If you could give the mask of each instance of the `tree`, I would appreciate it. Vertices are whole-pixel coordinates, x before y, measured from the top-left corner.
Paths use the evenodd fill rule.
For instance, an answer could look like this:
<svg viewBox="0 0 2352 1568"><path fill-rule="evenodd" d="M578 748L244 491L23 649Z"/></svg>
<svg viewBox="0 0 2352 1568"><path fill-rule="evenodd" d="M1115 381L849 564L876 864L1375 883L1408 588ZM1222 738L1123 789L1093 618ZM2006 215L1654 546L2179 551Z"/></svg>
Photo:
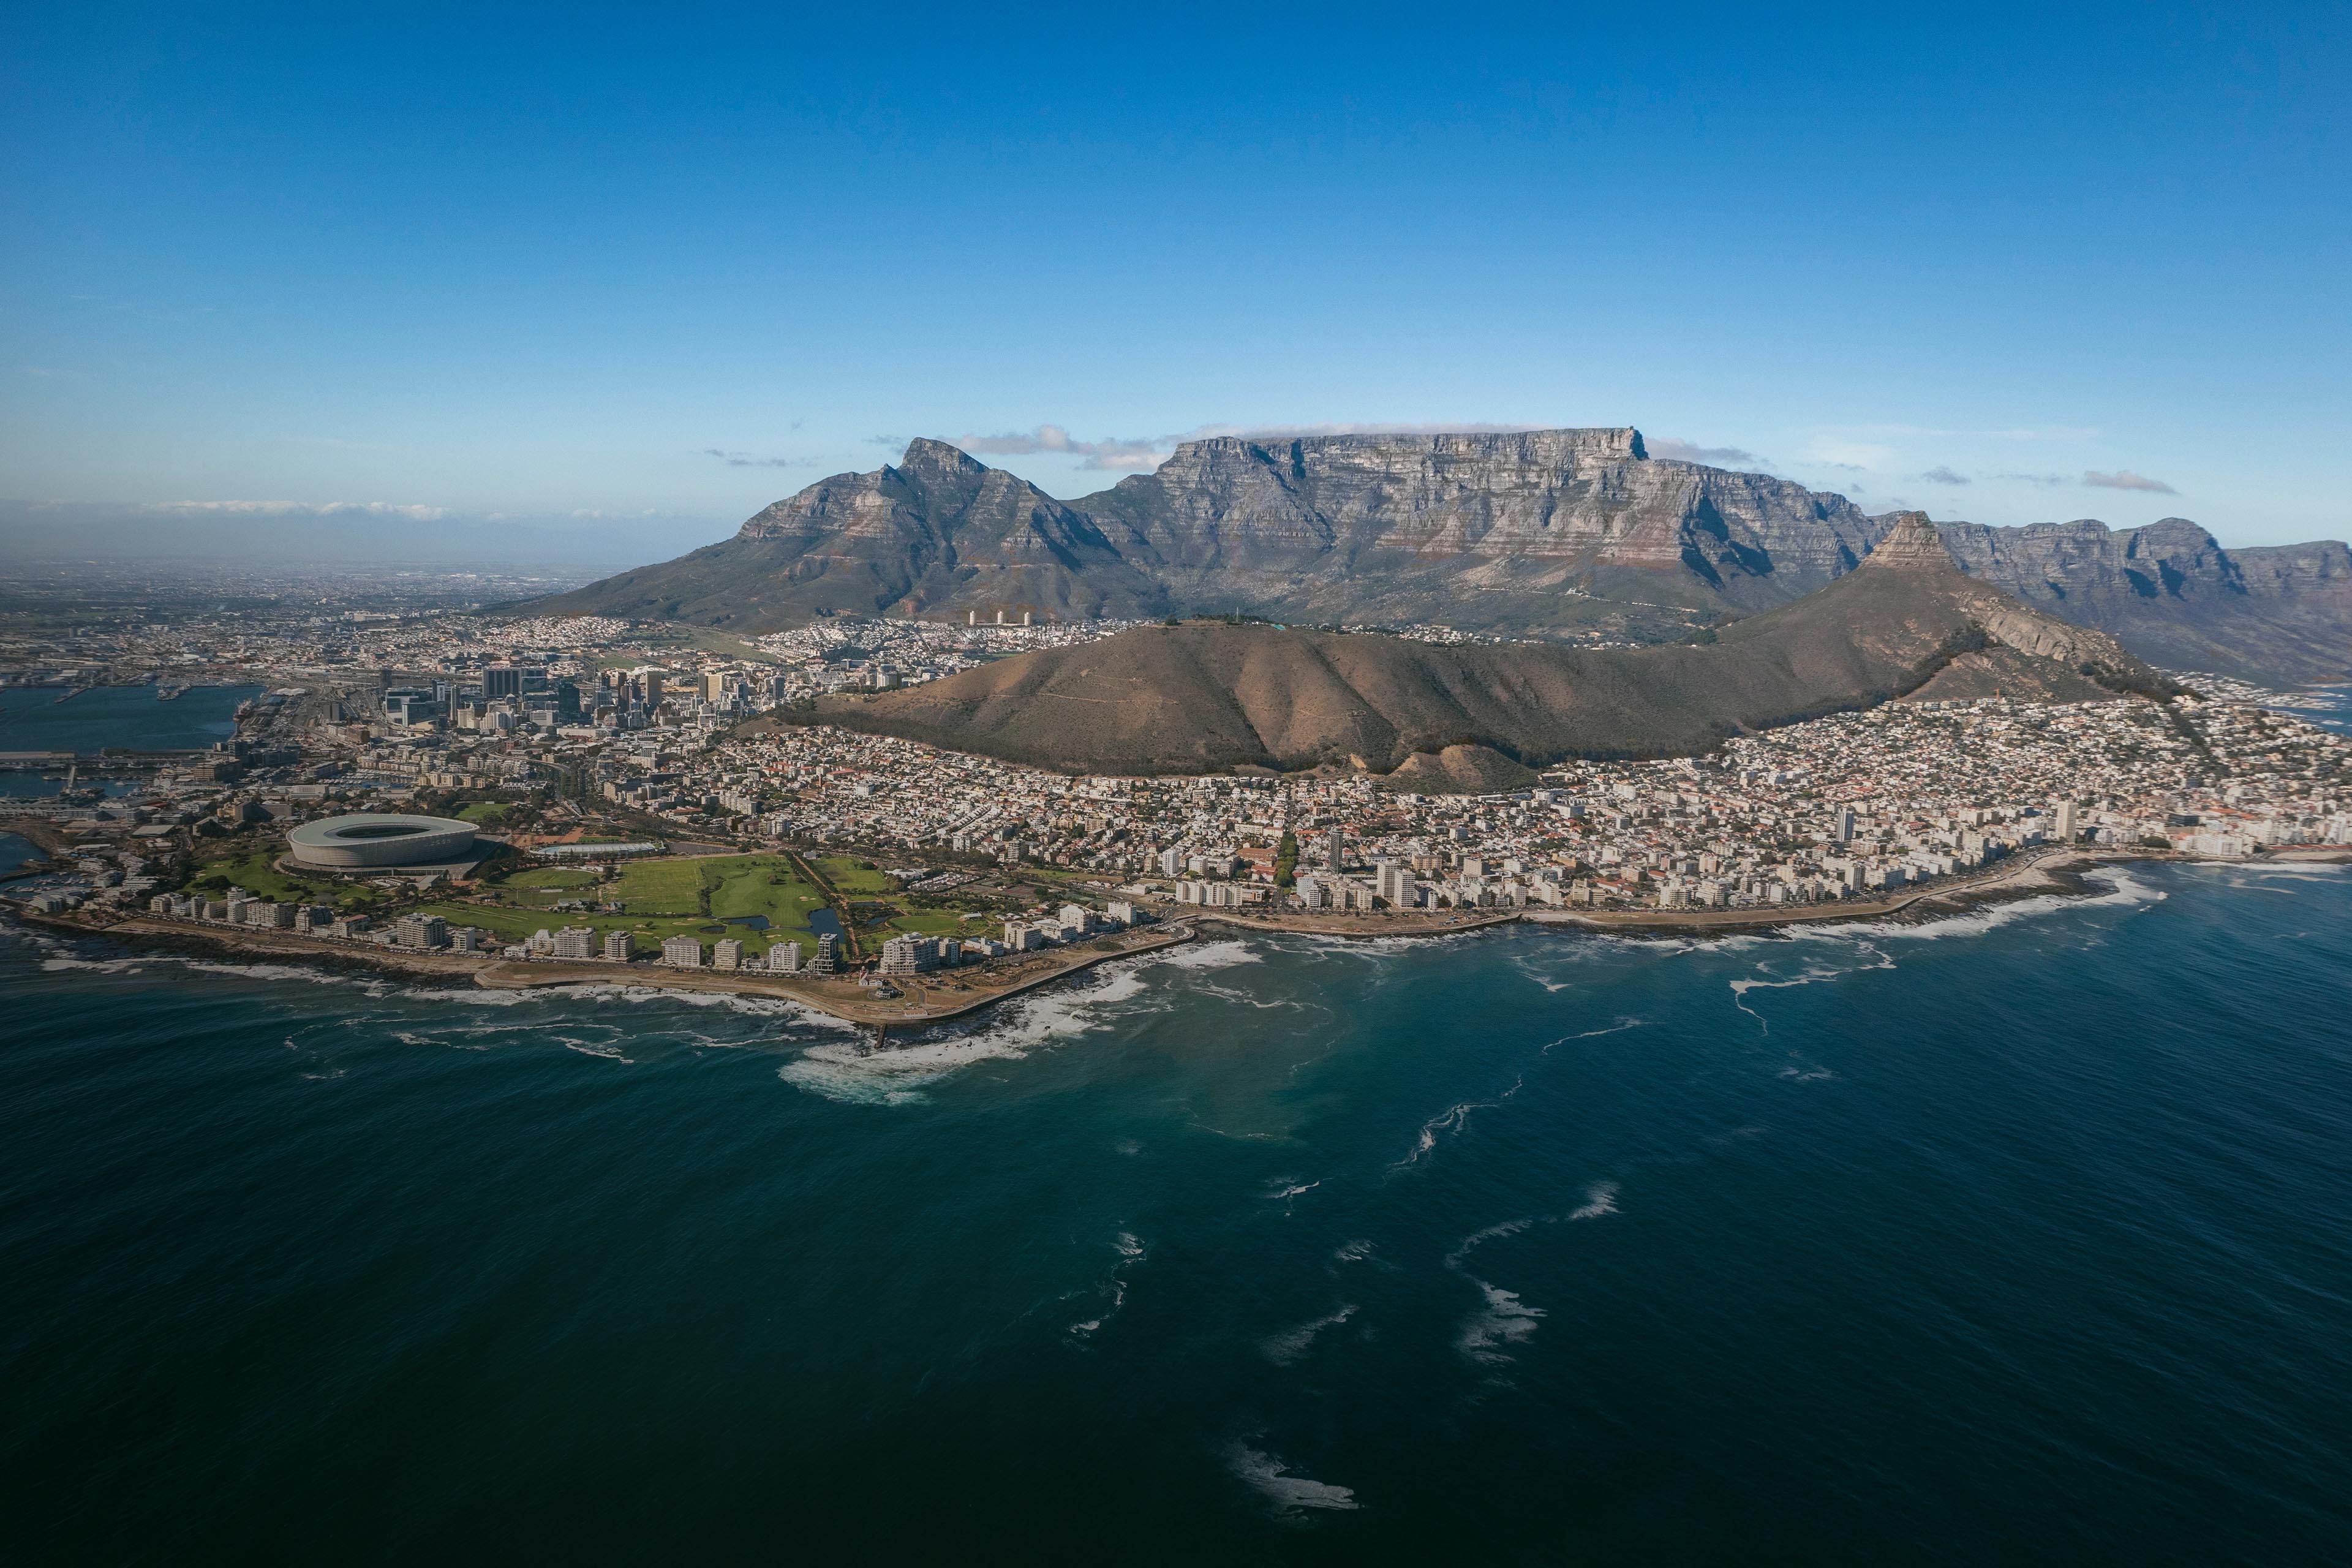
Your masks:
<svg viewBox="0 0 2352 1568"><path fill-rule="evenodd" d="M1274 869L1274 883L1279 889L1289 889L1295 885L1295 874L1299 853L1298 842L1294 832L1285 830L1278 843Z"/></svg>

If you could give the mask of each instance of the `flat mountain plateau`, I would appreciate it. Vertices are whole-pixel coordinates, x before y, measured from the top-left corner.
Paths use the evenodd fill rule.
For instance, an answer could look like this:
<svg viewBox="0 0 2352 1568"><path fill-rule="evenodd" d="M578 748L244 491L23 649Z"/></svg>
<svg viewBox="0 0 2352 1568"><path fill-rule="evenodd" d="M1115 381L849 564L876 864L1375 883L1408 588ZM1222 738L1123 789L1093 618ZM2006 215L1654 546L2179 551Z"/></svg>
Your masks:
<svg viewBox="0 0 2352 1568"><path fill-rule="evenodd" d="M700 624L753 635L835 614L992 619L999 611L1062 619L1248 614L1280 621L1356 627L1433 623L1516 636L1597 631L1625 641L1662 642L1798 600L1850 573L1884 539L1895 514L1870 516L1846 499L1770 476L1650 458L1638 430L1614 427L1489 434L1328 437L1274 442L1229 437L1183 443L1157 471L1066 503L941 441L916 439L895 467L828 478L750 518L732 539L530 605L537 613L590 613ZM2227 551L2193 521L2173 519L2120 531L2093 520L2017 528L1938 525L1960 569L2063 620L2105 631L2148 661L2277 683L2352 679L2352 551L2337 541Z"/></svg>
<svg viewBox="0 0 2352 1568"><path fill-rule="evenodd" d="M1703 642L1627 649L1580 649L1547 643L1444 646L1392 637L1213 623L1139 627L1097 642L1024 655L895 693L826 700L793 716L1074 773L1150 773L1351 766L1459 789L1567 757L1635 758L1706 752L1731 735L1895 700L1993 695L2058 702L2170 690L2169 683L2105 634L2061 621L1962 573L1923 513L1898 514L1863 566L1794 604L1732 623Z"/></svg>

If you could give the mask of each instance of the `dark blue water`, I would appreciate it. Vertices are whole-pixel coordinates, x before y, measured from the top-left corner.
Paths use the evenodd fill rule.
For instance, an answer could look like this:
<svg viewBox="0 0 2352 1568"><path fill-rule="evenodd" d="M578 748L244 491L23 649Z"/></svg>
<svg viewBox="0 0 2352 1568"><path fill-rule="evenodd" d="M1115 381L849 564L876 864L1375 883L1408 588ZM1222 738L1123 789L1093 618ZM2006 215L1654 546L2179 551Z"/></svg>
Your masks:
<svg viewBox="0 0 2352 1568"><path fill-rule="evenodd" d="M780 1005L620 994L516 999L5 942L0 960L0 1514L18 1561L908 1561L2324 1563L2352 1557L2352 873L2140 868L2103 900L1906 929L1696 945L1505 931L1414 946L1223 941L1102 972L964 1032L884 1058Z"/></svg>
<svg viewBox="0 0 2352 1568"><path fill-rule="evenodd" d="M58 702L62 689L18 688L0 693L0 751L69 751L93 754L106 747L153 750L200 750L233 734L235 709L262 689L256 687L196 687L170 701L159 701L153 687L99 687Z"/></svg>
<svg viewBox="0 0 2352 1568"><path fill-rule="evenodd" d="M15 834L0 833L0 877L14 872L28 862L46 858L44 852L29 840Z"/></svg>

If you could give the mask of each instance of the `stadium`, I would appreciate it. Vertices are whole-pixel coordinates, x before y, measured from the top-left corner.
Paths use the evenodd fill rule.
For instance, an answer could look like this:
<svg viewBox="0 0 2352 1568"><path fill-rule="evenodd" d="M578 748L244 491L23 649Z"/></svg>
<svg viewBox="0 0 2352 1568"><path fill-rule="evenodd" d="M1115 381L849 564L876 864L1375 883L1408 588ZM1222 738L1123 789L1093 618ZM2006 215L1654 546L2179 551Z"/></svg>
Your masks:
<svg viewBox="0 0 2352 1568"><path fill-rule="evenodd" d="M295 862L329 869L445 865L471 858L477 831L472 824L455 819L407 815L358 814L326 818L298 826L288 835Z"/></svg>

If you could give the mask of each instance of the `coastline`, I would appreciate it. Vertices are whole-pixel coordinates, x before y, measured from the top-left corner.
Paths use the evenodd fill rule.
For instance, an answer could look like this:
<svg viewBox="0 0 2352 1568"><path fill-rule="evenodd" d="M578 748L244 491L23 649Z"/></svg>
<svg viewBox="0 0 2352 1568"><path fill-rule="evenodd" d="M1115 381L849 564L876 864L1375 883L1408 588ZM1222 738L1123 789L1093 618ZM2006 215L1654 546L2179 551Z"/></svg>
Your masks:
<svg viewBox="0 0 2352 1568"><path fill-rule="evenodd" d="M1789 909L1564 911L1548 909L1434 914L1246 916L1202 912L1088 942L1080 948L1050 950L995 971L944 971L929 975L891 977L899 997L881 997L849 979L787 978L761 972L669 968L657 963L511 959L324 942L278 931L199 926L138 914L106 925L13 907L7 912L29 925L82 937L100 936L161 947L183 946L399 976L413 982L515 991L608 985L751 995L792 1002L874 1032L879 1045L895 1030L919 1030L970 1015L1111 961L1158 952L1192 941L1199 926L1215 924L1246 934L1317 936L1344 940L1438 939L1515 923L1554 929L1696 936L1893 918L1921 920L2041 895L2082 896L2081 872L2100 865L2158 861L2182 864L2352 864L2352 846L2292 846L2245 859L2220 860L2142 848L2102 849L2054 845L2020 855L1973 879L1922 888L1891 898Z"/></svg>
<svg viewBox="0 0 2352 1568"><path fill-rule="evenodd" d="M1468 918L1407 913L1292 915L1245 917L1221 911L1191 918L1260 933L1322 936L1350 940L1439 938L1515 922L1554 928L1690 934L1880 920L1895 915L1926 919L1922 907L1943 904L1937 914L2044 894L2080 895L2080 871L2100 865L2144 861L2252 866L2276 863L2352 864L2352 846L2286 846L2244 859L2223 860L2138 847L2105 848L2080 846L2045 846L2021 852L1973 877L1947 879L1885 898L1752 909L1578 910L1545 908L1479 912Z"/></svg>
<svg viewBox="0 0 2352 1568"><path fill-rule="evenodd" d="M893 1029L919 1029L952 1020L1109 962L1160 951L1194 940L1189 922L1174 922L1093 939L1079 947L1043 951L1034 957L992 971L943 971L929 975L891 977L901 996L882 998L849 979L792 979L758 971L669 968L655 963L607 963L593 961L511 960L492 956L379 948L372 944L325 942L279 932L198 926L142 915L102 925L18 909L9 912L30 925L84 937L101 936L165 947L184 943L228 952L393 974L413 981L502 990L611 985L753 995L798 1003L842 1021L875 1029L879 1041Z"/></svg>

